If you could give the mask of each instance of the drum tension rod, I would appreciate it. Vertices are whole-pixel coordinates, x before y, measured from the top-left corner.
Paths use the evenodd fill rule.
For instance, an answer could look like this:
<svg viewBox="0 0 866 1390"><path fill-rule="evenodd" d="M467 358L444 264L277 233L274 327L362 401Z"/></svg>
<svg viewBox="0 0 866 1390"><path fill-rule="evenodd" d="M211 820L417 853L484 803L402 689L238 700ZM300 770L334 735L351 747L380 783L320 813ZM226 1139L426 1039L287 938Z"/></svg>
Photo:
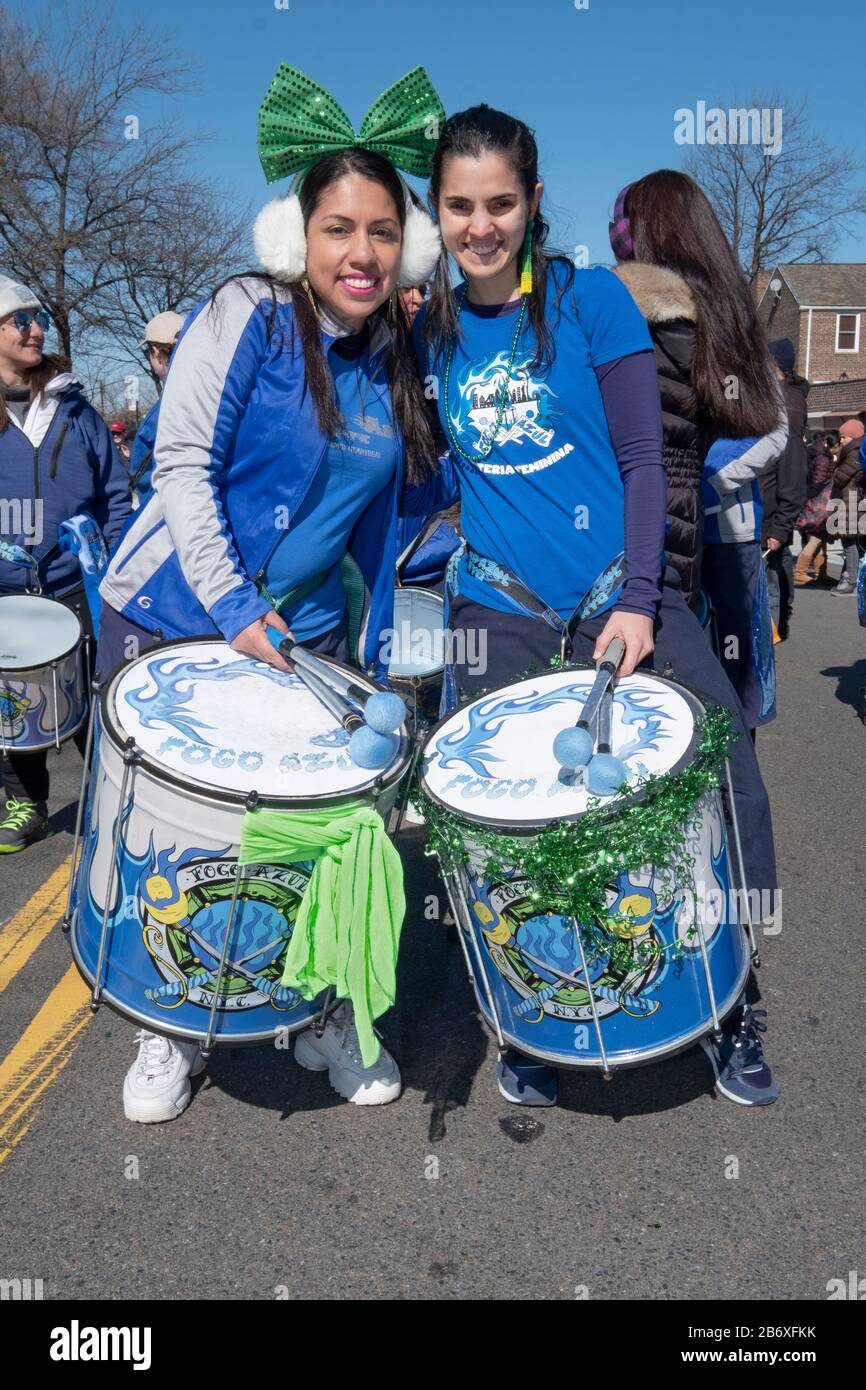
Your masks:
<svg viewBox="0 0 866 1390"><path fill-rule="evenodd" d="M80 792L76 815L65 911L61 924L63 933L68 933L71 928L71 910L84 814L88 793L93 746L93 735L98 699L101 690L100 675L96 673L91 684L91 700L88 718Z"/></svg>
<svg viewBox="0 0 866 1390"><path fill-rule="evenodd" d="M119 849L127 804L127 790L134 765L139 761L139 753L134 739L131 735L125 741L122 756L123 766L118 813L113 836L111 859L101 926L100 937L90 1005L91 1013L96 1014L100 1007L103 984L102 980L111 903L115 885L115 874L121 882L121 870L118 860Z"/></svg>

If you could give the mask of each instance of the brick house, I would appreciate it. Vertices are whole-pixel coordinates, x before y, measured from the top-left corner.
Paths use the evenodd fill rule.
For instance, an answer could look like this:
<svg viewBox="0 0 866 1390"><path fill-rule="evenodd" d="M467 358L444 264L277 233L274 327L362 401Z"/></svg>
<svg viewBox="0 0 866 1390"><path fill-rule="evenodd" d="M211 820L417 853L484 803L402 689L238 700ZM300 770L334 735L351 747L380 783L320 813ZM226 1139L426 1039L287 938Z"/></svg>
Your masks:
<svg viewBox="0 0 866 1390"><path fill-rule="evenodd" d="M810 264L777 264L771 272L762 271L754 287L758 313L770 339L791 338L797 349L796 369L812 383L808 404L809 429L832 428L866 408L866 263Z"/></svg>

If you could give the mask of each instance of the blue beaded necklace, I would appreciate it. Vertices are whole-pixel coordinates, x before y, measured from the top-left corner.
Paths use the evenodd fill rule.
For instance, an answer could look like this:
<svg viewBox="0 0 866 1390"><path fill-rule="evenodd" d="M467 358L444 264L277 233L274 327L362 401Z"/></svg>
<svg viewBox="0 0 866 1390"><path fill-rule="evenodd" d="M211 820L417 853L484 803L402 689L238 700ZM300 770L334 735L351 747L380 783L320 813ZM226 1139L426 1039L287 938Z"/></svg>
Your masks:
<svg viewBox="0 0 866 1390"><path fill-rule="evenodd" d="M450 380L456 341L456 329L451 337L446 358L444 388L444 411L446 430L451 444L458 454L467 462L474 463L489 457L493 450L496 438L509 403L508 389L510 384L517 353L519 337L526 313L529 296L524 293L512 341L510 355L505 377L499 394L499 403L495 420L490 435L490 443L485 452L469 453L463 448L452 426L449 407L450 393ZM462 287L456 313L458 321L469 289L468 283Z"/></svg>

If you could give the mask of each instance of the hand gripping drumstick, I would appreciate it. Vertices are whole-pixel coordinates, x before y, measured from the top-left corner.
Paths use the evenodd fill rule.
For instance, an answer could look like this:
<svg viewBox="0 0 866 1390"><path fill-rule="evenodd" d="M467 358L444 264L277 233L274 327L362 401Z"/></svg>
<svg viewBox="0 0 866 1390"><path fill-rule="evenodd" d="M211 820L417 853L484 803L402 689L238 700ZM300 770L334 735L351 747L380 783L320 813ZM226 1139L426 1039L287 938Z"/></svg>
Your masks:
<svg viewBox="0 0 866 1390"><path fill-rule="evenodd" d="M383 767L392 761L400 740L392 733L382 733L367 724L364 718L345 696L335 689L318 673L325 667L325 663L315 663L317 670L310 669L313 665L304 649L293 643L278 630L269 624L265 630L272 645L292 667L297 676L351 737L348 746L349 756L356 765L370 769ZM405 714L405 707L400 700L401 710ZM391 698L385 693L383 699Z"/></svg>
<svg viewBox="0 0 866 1390"><path fill-rule="evenodd" d="M389 734L397 731L406 719L407 713L405 702L396 693L385 691L369 691L355 681L352 676L319 660L315 655L296 645L291 650L290 656L293 663L317 676L325 683L339 692L362 712L366 724L379 734Z"/></svg>
<svg viewBox="0 0 866 1390"><path fill-rule="evenodd" d="M597 664L597 674L582 711L580 718L575 726L561 731L554 741L553 752L558 762L564 767L571 770L586 766L594 753L594 741L591 729L595 723L604 697L625 654L625 645L621 638L614 638Z"/></svg>

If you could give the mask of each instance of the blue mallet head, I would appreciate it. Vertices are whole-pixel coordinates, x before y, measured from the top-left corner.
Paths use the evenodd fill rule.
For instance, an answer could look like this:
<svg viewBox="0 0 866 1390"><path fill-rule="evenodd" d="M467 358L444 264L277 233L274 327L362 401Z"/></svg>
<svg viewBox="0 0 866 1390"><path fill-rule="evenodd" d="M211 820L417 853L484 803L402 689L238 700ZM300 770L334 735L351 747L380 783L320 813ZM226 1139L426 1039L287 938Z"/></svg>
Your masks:
<svg viewBox="0 0 866 1390"><path fill-rule="evenodd" d="M349 756L356 765L368 769L375 769L387 766L392 760L399 745L399 739L393 734L384 735L365 725L355 730L351 736L348 746Z"/></svg>
<svg viewBox="0 0 866 1390"><path fill-rule="evenodd" d="M382 692L371 695L365 704L364 715L365 721L369 728L379 734L384 735L394 733L402 726L407 716L406 705L399 695L392 692Z"/></svg>
<svg viewBox="0 0 866 1390"><path fill-rule="evenodd" d="M593 740L588 730L578 727L570 727L559 732L554 740L553 747L554 757L561 766L568 769L575 769L585 766L593 755Z"/></svg>
<svg viewBox="0 0 866 1390"><path fill-rule="evenodd" d="M586 777L587 785L591 794L599 796L608 796L614 794L628 779L628 769L622 760L611 754L600 753L594 755L589 762Z"/></svg>

